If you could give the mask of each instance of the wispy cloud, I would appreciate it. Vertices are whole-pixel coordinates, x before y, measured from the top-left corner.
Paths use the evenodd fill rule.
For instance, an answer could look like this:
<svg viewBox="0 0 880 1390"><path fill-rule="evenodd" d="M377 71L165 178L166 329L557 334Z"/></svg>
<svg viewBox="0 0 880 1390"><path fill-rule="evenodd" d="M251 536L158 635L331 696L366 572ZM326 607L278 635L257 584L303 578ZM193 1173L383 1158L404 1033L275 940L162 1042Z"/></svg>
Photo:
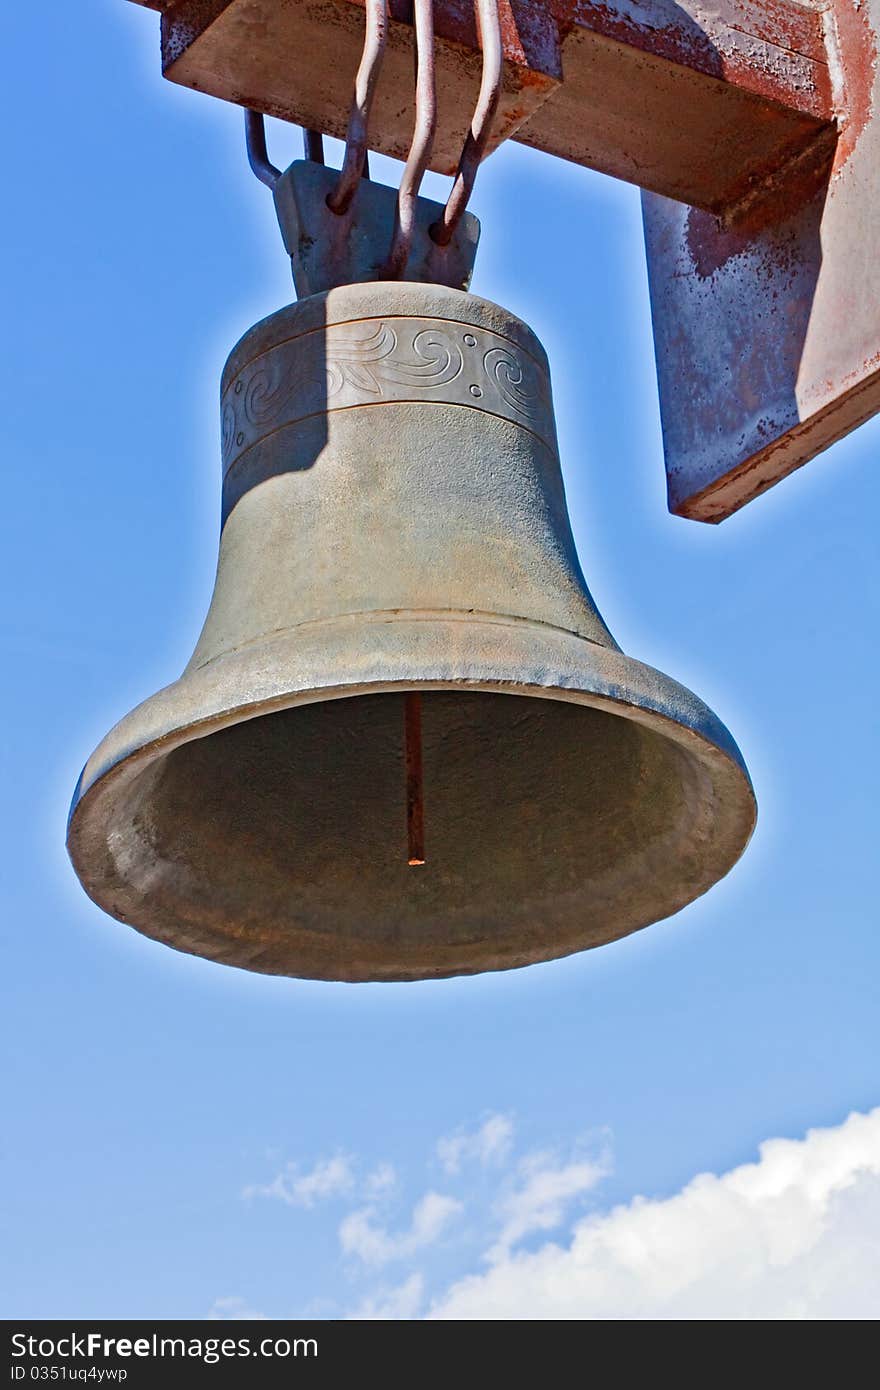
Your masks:
<svg viewBox="0 0 880 1390"><path fill-rule="evenodd" d="M412 1320L418 1317L424 1299L424 1277L419 1273L415 1273L394 1288L381 1290L367 1297L350 1316L350 1320Z"/></svg>
<svg viewBox="0 0 880 1390"><path fill-rule="evenodd" d="M344 1155L337 1155L330 1158L318 1160L311 1169L305 1172L300 1172L297 1165L289 1162L270 1183L263 1185L251 1185L245 1188L242 1195L246 1198L262 1197L279 1199L288 1205L309 1208L321 1200L346 1194L354 1190L355 1180L351 1159Z"/></svg>
<svg viewBox="0 0 880 1390"><path fill-rule="evenodd" d="M561 1164L552 1154L538 1153L527 1157L520 1166L521 1180L496 1203L496 1210L502 1221L500 1232L485 1256L492 1263L508 1257L512 1247L530 1233L551 1230L561 1225L572 1203L594 1188L610 1171L610 1162L606 1155L596 1159L585 1158Z"/></svg>
<svg viewBox="0 0 880 1390"><path fill-rule="evenodd" d="M382 1162L367 1176L364 1186L365 1193L371 1197L377 1197L391 1192L397 1184L397 1174L395 1169L389 1162Z"/></svg>
<svg viewBox="0 0 880 1390"><path fill-rule="evenodd" d="M479 1128L470 1132L462 1130L438 1140L436 1148L438 1158L445 1172L451 1176L458 1175L466 1162L474 1161L483 1166L504 1163L511 1151L514 1129L513 1123L509 1116L495 1113L489 1116Z"/></svg>
<svg viewBox="0 0 880 1390"><path fill-rule="evenodd" d="M216 1299L207 1315L208 1320L234 1320L239 1321L266 1320L266 1315L251 1308L244 1299L238 1296L227 1296Z"/></svg>
<svg viewBox="0 0 880 1390"><path fill-rule="evenodd" d="M344 1253L357 1256L364 1264L379 1267L391 1261L407 1258L435 1243L444 1232L452 1220L463 1211L463 1203L449 1196L430 1191L417 1202L413 1210L409 1227L400 1232L391 1233L377 1221L375 1208L369 1207L353 1212L343 1220L339 1228L339 1240Z"/></svg>

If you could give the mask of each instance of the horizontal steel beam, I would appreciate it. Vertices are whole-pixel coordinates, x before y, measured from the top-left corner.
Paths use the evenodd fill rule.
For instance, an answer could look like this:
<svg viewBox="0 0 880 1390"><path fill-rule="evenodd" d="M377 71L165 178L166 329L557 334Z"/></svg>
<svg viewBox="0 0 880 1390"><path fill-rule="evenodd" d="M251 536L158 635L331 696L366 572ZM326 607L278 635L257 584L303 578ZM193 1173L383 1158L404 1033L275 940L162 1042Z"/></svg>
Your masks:
<svg viewBox="0 0 880 1390"><path fill-rule="evenodd" d="M828 63L822 10L791 0L719 0L708 14L697 0L500 0L504 49L504 88L492 146L508 137L710 210L722 211L755 194L774 170L798 157L829 130L834 114L833 83ZM286 0L134 0L162 11L162 69L171 80L309 127L343 136L363 31L363 0ZM439 118L432 168L449 173L454 168L479 85L480 52L473 4L466 0L435 0ZM393 0L386 57L371 119L371 146L396 157L406 156L413 123L411 6L404 0Z"/></svg>

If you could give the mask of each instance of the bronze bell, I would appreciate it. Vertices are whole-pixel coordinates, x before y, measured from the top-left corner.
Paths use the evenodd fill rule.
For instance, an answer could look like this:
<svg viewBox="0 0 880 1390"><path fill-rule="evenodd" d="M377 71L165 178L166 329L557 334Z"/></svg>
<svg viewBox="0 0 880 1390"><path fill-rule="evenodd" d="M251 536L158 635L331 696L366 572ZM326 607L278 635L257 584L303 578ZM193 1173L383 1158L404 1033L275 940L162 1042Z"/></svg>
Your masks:
<svg viewBox="0 0 880 1390"><path fill-rule="evenodd" d="M265 973L343 980L409 980L520 966L600 945L675 913L725 875L744 849L756 819L753 794L740 752L716 716L684 687L620 652L589 597L578 562L565 505L545 354L530 329L502 309L458 290L416 283L351 284L288 306L249 330L227 361L222 381L223 525L215 593L195 654L181 678L124 717L87 762L75 794L67 843L88 895L113 916L178 949Z"/></svg>

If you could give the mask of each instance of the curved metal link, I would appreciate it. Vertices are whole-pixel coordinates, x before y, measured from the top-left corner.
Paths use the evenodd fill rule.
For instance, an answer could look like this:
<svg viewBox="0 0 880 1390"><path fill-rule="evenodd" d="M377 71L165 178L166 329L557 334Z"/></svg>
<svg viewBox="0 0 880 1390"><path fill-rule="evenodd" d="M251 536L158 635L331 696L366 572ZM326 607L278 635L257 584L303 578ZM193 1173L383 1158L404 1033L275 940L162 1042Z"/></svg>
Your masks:
<svg viewBox="0 0 880 1390"><path fill-rule="evenodd" d="M479 166L484 156L499 102L502 76L502 49L498 0L477 0L483 61L480 91L469 131L464 144L453 186L441 219L431 227L430 232L433 240L441 246L448 244L467 206L475 181Z"/></svg>
<svg viewBox="0 0 880 1390"><path fill-rule="evenodd" d="M281 171L272 164L268 158L264 118L262 114L247 108L245 112L245 124L247 155L250 168L258 179L273 190Z"/></svg>
<svg viewBox="0 0 880 1390"><path fill-rule="evenodd" d="M385 49L387 26L387 0L366 0L366 28L363 52L355 83L355 91L349 117L344 160L336 186L327 197L327 205L334 213L343 214L350 205L362 176L367 153L367 138L369 113Z"/></svg>
<svg viewBox="0 0 880 1390"><path fill-rule="evenodd" d="M434 44L433 0L414 0L414 23L417 61L415 103L415 120L412 141L399 188L392 239L388 258L380 273L380 279L399 279L403 274L410 254L415 224L415 211L417 195L430 158L436 131L437 115Z"/></svg>

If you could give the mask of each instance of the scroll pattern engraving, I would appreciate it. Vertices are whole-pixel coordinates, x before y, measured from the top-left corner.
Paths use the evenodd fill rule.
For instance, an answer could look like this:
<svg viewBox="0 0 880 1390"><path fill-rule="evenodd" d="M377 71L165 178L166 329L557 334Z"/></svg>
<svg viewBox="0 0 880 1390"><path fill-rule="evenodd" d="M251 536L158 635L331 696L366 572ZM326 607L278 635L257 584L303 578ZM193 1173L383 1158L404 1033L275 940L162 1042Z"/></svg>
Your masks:
<svg viewBox="0 0 880 1390"><path fill-rule="evenodd" d="M222 406L223 463L228 470L239 454L274 430L322 411L369 403L425 399L483 409L525 423L553 448L555 440L548 378L536 361L496 334L477 328L464 332L461 325L404 319L343 325L276 345L247 365L225 391Z"/></svg>
<svg viewBox="0 0 880 1390"><path fill-rule="evenodd" d="M526 417L537 418L549 405L546 376L542 373L532 372L530 381L523 367L523 360L506 346L490 348L484 355L483 364L487 376L495 382L502 397L509 406Z"/></svg>

